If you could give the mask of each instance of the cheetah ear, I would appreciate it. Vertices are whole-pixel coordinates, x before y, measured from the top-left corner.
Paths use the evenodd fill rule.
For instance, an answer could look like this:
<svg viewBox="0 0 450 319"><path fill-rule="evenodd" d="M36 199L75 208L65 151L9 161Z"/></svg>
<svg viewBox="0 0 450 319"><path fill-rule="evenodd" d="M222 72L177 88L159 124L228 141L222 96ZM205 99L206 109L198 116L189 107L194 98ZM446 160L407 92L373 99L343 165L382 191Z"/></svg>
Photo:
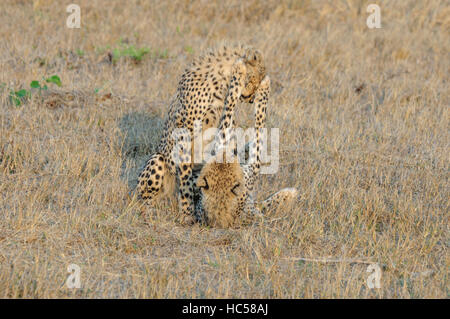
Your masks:
<svg viewBox="0 0 450 319"><path fill-rule="evenodd" d="M206 190L210 189L209 188L209 187L206 177L204 177L200 179L197 182L197 187L200 188L204 188Z"/></svg>
<svg viewBox="0 0 450 319"><path fill-rule="evenodd" d="M238 196L238 194L236 192L237 189L240 185L240 183L236 184L231 190L231 191L234 195Z"/></svg>

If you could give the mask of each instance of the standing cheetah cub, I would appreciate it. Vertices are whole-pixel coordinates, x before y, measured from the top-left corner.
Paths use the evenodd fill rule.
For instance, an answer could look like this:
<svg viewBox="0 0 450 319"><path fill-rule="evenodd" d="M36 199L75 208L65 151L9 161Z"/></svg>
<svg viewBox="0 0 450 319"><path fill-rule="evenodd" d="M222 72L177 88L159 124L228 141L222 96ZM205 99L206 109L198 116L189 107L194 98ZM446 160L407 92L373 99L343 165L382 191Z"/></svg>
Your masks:
<svg viewBox="0 0 450 319"><path fill-rule="evenodd" d="M261 141L260 130L265 125L266 119L266 111L270 87L270 81L267 75L257 89L254 103L255 107L255 117L256 143L252 144L250 152L256 155L256 162L242 165L237 162L227 163L221 163L212 161L204 165L197 179L197 186L200 190L200 197L196 204L196 209L200 220L206 224L216 227L224 228L237 226L250 220L260 213L254 202L253 195L254 183L260 169L260 161ZM276 193L261 203L261 208L263 212L287 201L293 200L297 194L296 188L285 188Z"/></svg>

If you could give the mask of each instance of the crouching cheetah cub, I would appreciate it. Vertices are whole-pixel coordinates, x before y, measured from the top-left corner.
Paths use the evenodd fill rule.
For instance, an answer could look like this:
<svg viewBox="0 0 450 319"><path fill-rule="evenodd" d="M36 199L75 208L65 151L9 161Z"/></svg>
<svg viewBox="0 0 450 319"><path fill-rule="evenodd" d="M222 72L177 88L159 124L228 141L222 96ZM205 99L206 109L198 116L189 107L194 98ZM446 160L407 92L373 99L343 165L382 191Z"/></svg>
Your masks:
<svg viewBox="0 0 450 319"><path fill-rule="evenodd" d="M260 169L261 134L260 129L264 127L266 120L266 110L270 88L270 81L267 75L261 83L257 90L254 102L255 108L255 115L256 143L252 143L250 147L250 154L256 154L256 160L247 164L240 164L236 161L231 163L223 163L213 160L205 164L201 170L197 180L197 186L200 190L199 199L196 203L196 213L200 221L211 226L220 228L235 227L249 222L257 215L261 216L260 210L255 205L253 194L254 183ZM285 188L276 193L261 203L260 206L263 213L268 210L294 199L298 191L294 188Z"/></svg>
<svg viewBox="0 0 450 319"><path fill-rule="evenodd" d="M148 160L138 179L137 192L146 203L151 205L159 199L161 195L169 193L177 189L179 206L185 222L189 224L195 221L194 189L195 183L194 164L192 160L192 151L188 142L189 136L177 135L180 129L186 129L192 140L194 135L194 123L201 123L203 131L209 128L217 128L219 123L223 123L224 128L230 128L234 123L232 110L239 100L252 103L254 98L254 94L266 72L262 55L255 49L242 46L230 48L226 47L208 53L194 60L182 75L178 85L176 94L171 103L160 143L156 151Z"/></svg>

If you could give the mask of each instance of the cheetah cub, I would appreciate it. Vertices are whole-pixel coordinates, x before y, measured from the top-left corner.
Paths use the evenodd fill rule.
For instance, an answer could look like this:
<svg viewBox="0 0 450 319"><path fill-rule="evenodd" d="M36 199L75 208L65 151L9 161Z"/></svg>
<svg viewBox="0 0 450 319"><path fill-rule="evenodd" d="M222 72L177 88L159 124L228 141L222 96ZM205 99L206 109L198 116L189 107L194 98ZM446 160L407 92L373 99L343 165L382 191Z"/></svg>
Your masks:
<svg viewBox="0 0 450 319"><path fill-rule="evenodd" d="M210 226L222 228L235 227L249 222L256 216L261 216L260 210L255 206L253 194L254 183L260 169L260 160L261 142L260 129L264 127L266 120L266 111L270 87L270 80L267 75L260 85L256 92L254 104L255 106L255 117L256 143L252 143L251 150L252 154L256 154L256 159L254 163L240 164L236 161L231 163L223 163L213 160L204 165L197 179L197 186L200 190L200 195L196 205L197 214L200 221ZM260 206L263 213L295 198L298 191L294 188L285 188L276 193L261 203Z"/></svg>

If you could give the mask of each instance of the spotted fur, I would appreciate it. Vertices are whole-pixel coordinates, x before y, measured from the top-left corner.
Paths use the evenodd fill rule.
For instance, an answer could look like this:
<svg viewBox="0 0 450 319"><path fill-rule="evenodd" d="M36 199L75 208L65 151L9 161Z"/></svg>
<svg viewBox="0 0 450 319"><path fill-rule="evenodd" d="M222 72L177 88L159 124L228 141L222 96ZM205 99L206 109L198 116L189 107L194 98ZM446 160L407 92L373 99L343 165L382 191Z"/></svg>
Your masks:
<svg viewBox="0 0 450 319"><path fill-rule="evenodd" d="M260 134L260 129L265 126L267 105L270 91L270 81L267 75L257 89L254 103L255 107L255 116L256 142L251 144L250 154L256 154L256 160L242 165L237 162L228 163L214 159L203 166L197 179L197 186L200 192L196 207L197 213L203 223L211 226L224 228L233 227L250 222L257 215L261 216L259 209L255 206L253 192L255 180L260 170L260 153L262 145ZM288 188L280 191L270 197L261 203L261 210L265 212L276 207L280 204L295 197L297 193L296 189L292 188ZM224 129L225 126L221 123L220 128Z"/></svg>
<svg viewBox="0 0 450 319"><path fill-rule="evenodd" d="M191 223L195 221L194 200L195 176L193 172L194 166L191 159L192 152L187 143L188 136L173 133L177 128L186 129L192 139L194 130L194 122L201 121L203 130L213 127L218 127L220 122L225 127L229 127L234 124L233 112L231 111L239 100L252 103L255 96L255 92L266 72L262 55L255 49L242 46L230 48L226 47L208 53L194 60L190 67L186 69L180 79L175 97L170 105L161 140L156 151L148 160L138 179L137 191L140 196L147 204L151 205L162 195L178 189L178 201L186 223ZM178 162L174 160L174 155L180 157ZM176 188L168 187L175 184Z"/></svg>

